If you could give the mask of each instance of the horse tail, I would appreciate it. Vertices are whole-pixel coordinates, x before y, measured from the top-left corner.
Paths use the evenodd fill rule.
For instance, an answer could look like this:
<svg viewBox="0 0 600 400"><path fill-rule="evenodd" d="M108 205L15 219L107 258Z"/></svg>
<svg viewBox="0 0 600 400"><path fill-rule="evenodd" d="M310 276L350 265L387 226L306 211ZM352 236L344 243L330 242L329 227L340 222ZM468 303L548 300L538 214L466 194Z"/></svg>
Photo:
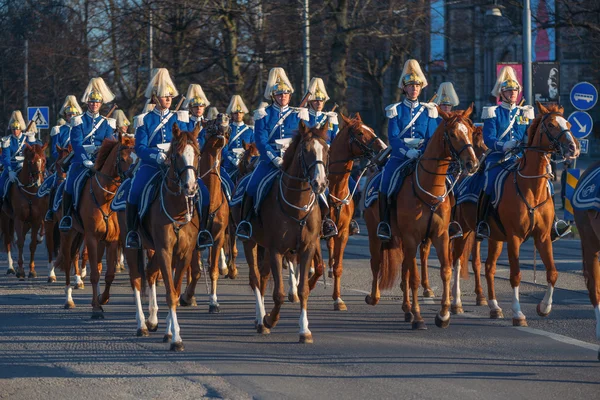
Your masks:
<svg viewBox="0 0 600 400"><path fill-rule="evenodd" d="M384 290L392 288L392 287L396 281L399 274L402 254L400 245L400 241L398 237L393 236L389 243L382 243L380 254L381 263L379 277L379 283L380 289Z"/></svg>

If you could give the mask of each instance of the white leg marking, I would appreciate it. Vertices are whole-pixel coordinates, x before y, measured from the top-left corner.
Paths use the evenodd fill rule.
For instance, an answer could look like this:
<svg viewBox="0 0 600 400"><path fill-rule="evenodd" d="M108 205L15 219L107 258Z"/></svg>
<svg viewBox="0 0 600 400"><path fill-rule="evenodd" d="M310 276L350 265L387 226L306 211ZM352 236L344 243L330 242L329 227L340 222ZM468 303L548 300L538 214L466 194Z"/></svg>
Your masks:
<svg viewBox="0 0 600 400"><path fill-rule="evenodd" d="M65 286L66 303L64 304L73 304L72 293L72 287L69 286Z"/></svg>
<svg viewBox="0 0 600 400"><path fill-rule="evenodd" d="M489 300L488 304L491 311L492 310L501 310L501 309L498 305L498 303L496 299L492 299L494 300Z"/></svg>
<svg viewBox="0 0 600 400"><path fill-rule="evenodd" d="M155 283L150 287L149 294L149 304L148 309L149 307L149 313L148 322L153 325L157 325L158 324L158 320L157 316L158 312L158 307L156 295L156 283Z"/></svg>
<svg viewBox="0 0 600 400"><path fill-rule="evenodd" d="M82 281L87 275L87 267L84 266L81 270L81 273L80 273Z"/></svg>
<svg viewBox="0 0 600 400"><path fill-rule="evenodd" d="M220 273L224 275L228 273L228 268L227 266L225 253L223 248L221 248L220 264L219 265Z"/></svg>
<svg viewBox="0 0 600 400"><path fill-rule="evenodd" d="M83 280L80 275L76 275L75 278L75 282L76 286L84 285L83 284Z"/></svg>
<svg viewBox="0 0 600 400"><path fill-rule="evenodd" d="M289 287L288 294L293 296L297 296L297 283L294 266L293 263L288 260L289 261L286 261L288 265L288 271L289 275L288 279Z"/></svg>
<svg viewBox="0 0 600 400"><path fill-rule="evenodd" d="M142 306L141 295L140 291L136 288L134 290L134 298L136 306L136 317L137 325L138 329L144 330L148 329L147 328L145 321L145 317Z"/></svg>
<svg viewBox="0 0 600 400"><path fill-rule="evenodd" d="M8 270L10 270L14 271L13 261L12 259L11 252L12 251L8 250L7 255L8 266Z"/></svg>
<svg viewBox="0 0 600 400"><path fill-rule="evenodd" d="M554 290L554 286L553 288L549 283L544 297L541 303L540 304L540 311L545 314L546 314L550 313L552 306L552 298Z"/></svg>
<svg viewBox="0 0 600 400"><path fill-rule="evenodd" d="M514 288L513 289L513 297L512 306L513 314L513 318L520 319L525 319L525 315L522 313L520 305L519 296L519 288L518 286Z"/></svg>
<svg viewBox="0 0 600 400"><path fill-rule="evenodd" d="M216 293L212 294L212 292L209 296L209 304L214 306L218 306L219 304L217 300L217 295Z"/></svg>
<svg viewBox="0 0 600 400"><path fill-rule="evenodd" d="M300 332L298 332L302 335L303 333L304 335L311 334L311 332L308 328L309 323L308 322L307 313L306 309L301 309L300 319L299 320Z"/></svg>
<svg viewBox="0 0 600 400"><path fill-rule="evenodd" d="M341 297L338 297L338 298L334 300L334 303L338 304L342 304L344 303Z"/></svg>
<svg viewBox="0 0 600 400"><path fill-rule="evenodd" d="M166 321L166 326L165 335L172 335L172 320L171 311L169 311L165 323Z"/></svg>
<svg viewBox="0 0 600 400"><path fill-rule="evenodd" d="M453 273L454 277L454 282L452 296L453 296L452 305L457 306L462 306L461 296L460 283L460 275L461 265L460 260L456 260L454 269Z"/></svg>
<svg viewBox="0 0 600 400"><path fill-rule="evenodd" d="M262 325L262 323L263 319L266 314L265 312L263 299L259 288L255 288L255 299L256 303L255 307L256 315L256 321L258 325Z"/></svg>
<svg viewBox="0 0 600 400"><path fill-rule="evenodd" d="M182 340L180 336L180 329L177 318L176 311L174 308L170 313L171 317L171 328L172 338L171 343L175 343L182 342Z"/></svg>
<svg viewBox="0 0 600 400"><path fill-rule="evenodd" d="M54 269L55 269L54 264L55 263L49 262L48 265L49 274L47 275L50 277L56 277Z"/></svg>

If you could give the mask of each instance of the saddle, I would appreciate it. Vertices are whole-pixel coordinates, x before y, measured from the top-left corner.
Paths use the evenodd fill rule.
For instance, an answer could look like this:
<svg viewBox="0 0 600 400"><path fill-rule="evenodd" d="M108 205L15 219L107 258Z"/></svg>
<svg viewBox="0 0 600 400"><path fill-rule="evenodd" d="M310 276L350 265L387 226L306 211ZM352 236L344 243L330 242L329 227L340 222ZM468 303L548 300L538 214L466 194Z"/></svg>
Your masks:
<svg viewBox="0 0 600 400"><path fill-rule="evenodd" d="M256 215L259 215L260 206L269 193L275 181L275 179L281 175L281 171L278 169L274 169L261 179L258 186L257 194L254 200L254 207ZM249 174L240 181L236 187L231 203L232 206L241 204L243 196L247 189L248 184L251 180L252 174Z"/></svg>
<svg viewBox="0 0 600 400"><path fill-rule="evenodd" d="M39 188L37 192L37 196L38 198L42 198L50 194L54 186L57 179L56 174L57 173L53 173L44 180L42 184Z"/></svg>
<svg viewBox="0 0 600 400"><path fill-rule="evenodd" d="M417 164L417 159L410 159L399 165L393 174L388 192L388 197L392 198L399 193L405 178L414 172ZM367 184L363 203L365 208L369 208L378 197L382 182L383 171L381 171L371 177Z"/></svg>

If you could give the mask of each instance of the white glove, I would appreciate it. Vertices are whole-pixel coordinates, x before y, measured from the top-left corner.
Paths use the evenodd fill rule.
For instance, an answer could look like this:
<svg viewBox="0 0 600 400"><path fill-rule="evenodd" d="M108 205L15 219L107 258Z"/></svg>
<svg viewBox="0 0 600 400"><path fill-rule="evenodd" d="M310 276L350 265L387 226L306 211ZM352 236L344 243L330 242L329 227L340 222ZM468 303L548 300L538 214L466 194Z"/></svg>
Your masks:
<svg viewBox="0 0 600 400"><path fill-rule="evenodd" d="M517 145L517 141L513 140L512 140L505 142L503 146L503 151L506 152L509 150L514 149Z"/></svg>
<svg viewBox="0 0 600 400"><path fill-rule="evenodd" d="M167 159L167 157L165 153L160 152L160 153L157 154L156 159L158 164L164 164Z"/></svg>
<svg viewBox="0 0 600 400"><path fill-rule="evenodd" d="M411 149L406 152L406 156L410 159L413 159L419 157L420 153L419 150L413 149Z"/></svg>
<svg viewBox="0 0 600 400"><path fill-rule="evenodd" d="M283 159L281 157L277 157L273 159L272 162L277 168L281 168L283 163Z"/></svg>
<svg viewBox="0 0 600 400"><path fill-rule="evenodd" d="M94 164L92 161L86 159L86 160L83 161L83 165L87 168L89 169L93 168Z"/></svg>
<svg viewBox="0 0 600 400"><path fill-rule="evenodd" d="M17 174L16 172L11 170L11 171L8 172L9 178L10 181L13 182L17 180Z"/></svg>

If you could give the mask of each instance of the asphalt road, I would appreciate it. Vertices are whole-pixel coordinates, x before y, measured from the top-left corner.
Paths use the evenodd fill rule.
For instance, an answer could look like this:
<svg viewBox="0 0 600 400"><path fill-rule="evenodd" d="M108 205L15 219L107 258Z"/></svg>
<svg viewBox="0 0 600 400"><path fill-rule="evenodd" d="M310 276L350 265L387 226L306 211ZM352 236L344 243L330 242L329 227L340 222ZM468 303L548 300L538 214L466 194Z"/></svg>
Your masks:
<svg viewBox="0 0 600 400"><path fill-rule="evenodd" d="M439 297L421 307L429 330L414 331L404 322L399 288L383 294L380 304L374 307L364 304L365 292L371 288L366 235L350 238L343 278L343 297L349 308L346 312L333 311L330 280L326 288L321 282L310 296L308 315L315 344L298 344L299 305L285 303L281 321L270 335L258 335L254 329L254 299L247 283L247 267L242 256L238 280L220 280L219 295L221 314L209 314L204 280L199 281L198 308L180 308L178 312L185 352L173 354L162 341L166 311L163 287L159 287L159 331L143 338L136 337L135 310L127 273L118 274L109 305L105 306L106 320L91 320L91 287L72 291L77 308L64 311L62 273L57 283L47 284L43 248L37 250L38 279L21 281L5 276L6 255L0 261L0 398L25 399L236 398L325 398L329 399L394 398L443 399L596 398L600 388L600 366L593 311L584 288L578 240L561 240L554 251L560 273L551 316L540 319L534 309L544 293L545 286L533 283L531 243L522 250L523 276L521 291L522 306L530 327L517 329L511 324L510 291L505 253L500 260L497 283L498 297L506 319L490 321L488 307L475 307L472 278L462 284L465 314L453 316L448 330L435 327L434 316L439 307ZM439 268L432 256L431 280L436 295L440 294ZM544 282L543 267L538 264L537 281ZM271 306L270 294L267 298L267 312Z"/></svg>

